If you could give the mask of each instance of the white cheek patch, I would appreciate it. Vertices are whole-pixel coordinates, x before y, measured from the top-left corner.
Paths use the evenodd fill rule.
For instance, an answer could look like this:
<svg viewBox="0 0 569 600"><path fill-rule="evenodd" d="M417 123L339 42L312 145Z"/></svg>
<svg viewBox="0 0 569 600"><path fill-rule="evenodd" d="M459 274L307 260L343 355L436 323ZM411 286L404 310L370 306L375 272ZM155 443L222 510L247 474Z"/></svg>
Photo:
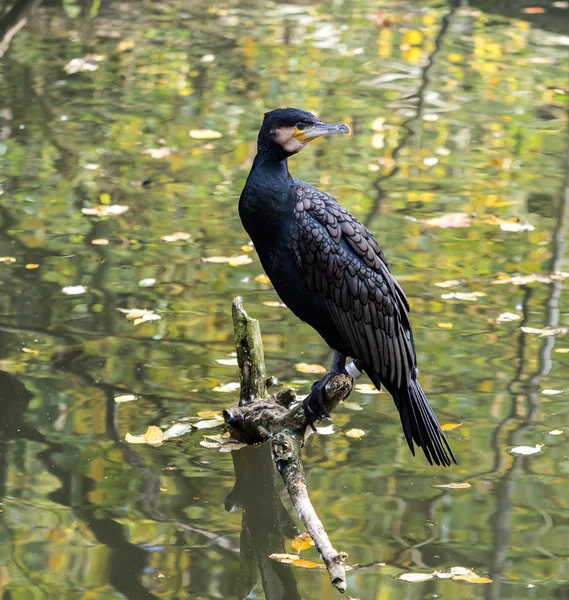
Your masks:
<svg viewBox="0 0 569 600"><path fill-rule="evenodd" d="M296 130L294 127L281 127L283 128L276 129L271 132L275 141L282 146L285 151L291 154L294 154L298 152L303 148L305 144L301 142L294 137Z"/></svg>

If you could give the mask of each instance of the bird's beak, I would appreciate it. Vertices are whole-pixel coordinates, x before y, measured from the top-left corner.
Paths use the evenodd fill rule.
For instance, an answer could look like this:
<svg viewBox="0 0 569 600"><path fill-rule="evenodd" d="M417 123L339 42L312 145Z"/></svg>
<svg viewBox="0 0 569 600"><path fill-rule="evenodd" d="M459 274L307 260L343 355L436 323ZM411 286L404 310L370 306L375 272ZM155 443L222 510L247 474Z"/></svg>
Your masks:
<svg viewBox="0 0 569 600"><path fill-rule="evenodd" d="M350 133L350 129L348 125L344 124L330 124L319 122L303 130L297 131L294 135L295 138L302 143L306 143L318 137L336 134L346 134Z"/></svg>

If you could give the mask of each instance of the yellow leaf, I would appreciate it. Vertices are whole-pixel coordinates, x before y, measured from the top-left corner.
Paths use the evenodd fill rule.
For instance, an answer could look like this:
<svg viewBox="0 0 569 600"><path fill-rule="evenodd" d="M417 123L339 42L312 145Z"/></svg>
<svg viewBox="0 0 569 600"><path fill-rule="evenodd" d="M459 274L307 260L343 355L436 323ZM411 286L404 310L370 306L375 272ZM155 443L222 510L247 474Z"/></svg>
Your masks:
<svg viewBox="0 0 569 600"><path fill-rule="evenodd" d="M98 239L93 239L91 242L92 245L96 245L105 246L109 244L109 240L104 238L96 238Z"/></svg>
<svg viewBox="0 0 569 600"><path fill-rule="evenodd" d="M252 258L250 256L246 255L238 255L240 256L235 256L231 257L228 263L231 266L240 266L249 264L253 262Z"/></svg>
<svg viewBox="0 0 569 600"><path fill-rule="evenodd" d="M326 568L324 564L297 558L296 560L291 563L293 567L294 566L309 569L324 569Z"/></svg>
<svg viewBox="0 0 569 600"><path fill-rule="evenodd" d="M463 424L461 423L446 423L441 425L441 429L444 431L449 431L454 429L457 428Z"/></svg>
<svg viewBox="0 0 569 600"><path fill-rule="evenodd" d="M41 352L40 351L36 349L32 349L24 347L23 349L22 347L22 352L29 354L37 355Z"/></svg>
<svg viewBox="0 0 569 600"><path fill-rule="evenodd" d="M159 427L155 426L149 426L143 437L146 443L150 445L161 445L163 442L163 432Z"/></svg>
<svg viewBox="0 0 569 600"><path fill-rule="evenodd" d="M204 140L209 139L217 139L223 137L222 133L213 130L207 129L201 129L197 130L190 130L189 135L194 139L200 139Z"/></svg>
<svg viewBox="0 0 569 600"><path fill-rule="evenodd" d="M326 367L316 364L299 363L295 365L296 370L302 373L313 374L323 374L327 372Z"/></svg>
<svg viewBox="0 0 569 600"><path fill-rule="evenodd" d="M133 394L124 394L126 395L122 395L116 396L114 397L114 401L117 403L124 403L134 401L138 398Z"/></svg>
<svg viewBox="0 0 569 600"><path fill-rule="evenodd" d="M305 532L300 534L294 540L290 543L295 551L300 552L314 546L315 544L313 540L309 534Z"/></svg>
<svg viewBox="0 0 569 600"><path fill-rule="evenodd" d="M347 436L354 439L358 439L364 436L365 435L365 431L360 429L354 428L349 430L344 434Z"/></svg>
<svg viewBox="0 0 569 600"><path fill-rule="evenodd" d="M134 40L124 40L120 42L119 42L117 46L118 51L123 52L129 50L130 50L135 47L135 44Z"/></svg>
<svg viewBox="0 0 569 600"><path fill-rule="evenodd" d="M28 270L34 270L38 268L39 268L40 265L35 263L29 263L25 265L25 268Z"/></svg>
<svg viewBox="0 0 569 600"><path fill-rule="evenodd" d="M470 583L479 584L484 584L491 583L492 579L483 576L479 576L472 572L462 575L457 575L453 577L453 580L458 581L462 581Z"/></svg>
<svg viewBox="0 0 569 600"><path fill-rule="evenodd" d="M259 282L260 283L266 284L270 283L270 280L267 275L263 274L260 274L255 277L255 281Z"/></svg>
<svg viewBox="0 0 569 600"><path fill-rule="evenodd" d="M356 384L355 389L358 393L367 394L379 394L380 392L374 385L365 383L359 383L361 384Z"/></svg>
<svg viewBox="0 0 569 600"><path fill-rule="evenodd" d="M569 353L569 348L558 348L554 350L556 351L554 352L559 353L563 353L561 354Z"/></svg>
<svg viewBox="0 0 569 600"><path fill-rule="evenodd" d="M100 200L101 204L106 205L110 205L111 199L111 198L110 194L106 193L104 193L100 195Z"/></svg>
<svg viewBox="0 0 569 600"><path fill-rule="evenodd" d="M421 44L423 40L423 36L421 32L416 30L412 30L407 32L402 36L402 40L403 44L413 45L417 45Z"/></svg>
<svg viewBox="0 0 569 600"><path fill-rule="evenodd" d="M464 483L454 483L444 484L434 485L432 486L436 488L451 489L466 489L471 487L471 484L466 482L462 482Z"/></svg>
<svg viewBox="0 0 569 600"><path fill-rule="evenodd" d="M202 418L211 418L216 417L216 416L221 414L221 411L215 411L208 410L204 411L199 411L196 415Z"/></svg>
<svg viewBox="0 0 569 600"><path fill-rule="evenodd" d="M438 327L444 329L452 329L454 325L452 323L446 322L441 322L437 324Z"/></svg>

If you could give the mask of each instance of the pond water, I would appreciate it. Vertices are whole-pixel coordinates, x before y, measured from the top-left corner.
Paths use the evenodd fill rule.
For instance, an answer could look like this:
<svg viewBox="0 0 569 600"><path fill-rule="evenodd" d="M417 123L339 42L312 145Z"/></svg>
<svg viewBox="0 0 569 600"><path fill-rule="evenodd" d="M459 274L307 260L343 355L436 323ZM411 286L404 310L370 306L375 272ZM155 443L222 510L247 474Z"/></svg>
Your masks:
<svg viewBox="0 0 569 600"><path fill-rule="evenodd" d="M261 321L268 373L306 393L317 376L297 371L297 363L329 365L332 354L316 334L280 305L237 217L237 201L255 153L255 140L263 112L282 105L315 111L323 120L349 122L354 134L315 143L289 162L293 174L332 193L376 234L410 300L422 382L442 423L461 425L447 431L459 465L440 470L408 452L391 398L362 386L334 414L335 434L311 437L304 452L312 500L336 548L349 553L348 596L364 600L569 598L569 309L566 247L569 222L568 102L569 94L569 9L566 2L471 2L469 6L431 2L350 0L284 3L229 0L18 1L0 3L0 314L0 597L4 599L338 598L325 572L277 564L266 557L272 552L288 552L299 522L263 446L229 454L200 446L204 434L222 431L195 429L158 447L125 443L125 437L237 404L238 371L232 362L231 298L241 294L248 312ZM432 576L453 566L473 570L470 582ZM397 577L424 573L425 581L407 582ZM352 427L366 431L360 440L344 435ZM434 486L451 483L470 484L454 490ZM315 549L301 553L309 560L319 560ZM534 454L512 454L520 446ZM204 261L229 256L232 262Z"/></svg>

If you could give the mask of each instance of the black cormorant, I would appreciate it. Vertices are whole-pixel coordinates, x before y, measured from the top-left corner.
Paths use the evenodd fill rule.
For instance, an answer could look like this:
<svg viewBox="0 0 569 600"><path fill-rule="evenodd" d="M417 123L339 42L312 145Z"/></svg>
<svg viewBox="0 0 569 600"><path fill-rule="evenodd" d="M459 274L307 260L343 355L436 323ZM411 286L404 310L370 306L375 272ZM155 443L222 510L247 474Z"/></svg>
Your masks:
<svg viewBox="0 0 569 600"><path fill-rule="evenodd" d="M448 465L456 459L417 379L416 352L408 316L409 306L405 294L391 273L383 251L367 228L328 194L291 176L286 161L316 137L349 132L347 124L324 124L311 113L287 107L266 113L258 137L258 151L239 202L239 215L255 247L265 271L279 296L295 315L313 327L335 351L331 372L313 387L311 394L304 401L305 414L310 425L327 415L322 402L322 391L331 374L346 371L346 357L355 358L354 364L368 375L378 390L381 385L392 395L399 412L405 437L414 455L414 443L421 447L430 463Z"/></svg>

